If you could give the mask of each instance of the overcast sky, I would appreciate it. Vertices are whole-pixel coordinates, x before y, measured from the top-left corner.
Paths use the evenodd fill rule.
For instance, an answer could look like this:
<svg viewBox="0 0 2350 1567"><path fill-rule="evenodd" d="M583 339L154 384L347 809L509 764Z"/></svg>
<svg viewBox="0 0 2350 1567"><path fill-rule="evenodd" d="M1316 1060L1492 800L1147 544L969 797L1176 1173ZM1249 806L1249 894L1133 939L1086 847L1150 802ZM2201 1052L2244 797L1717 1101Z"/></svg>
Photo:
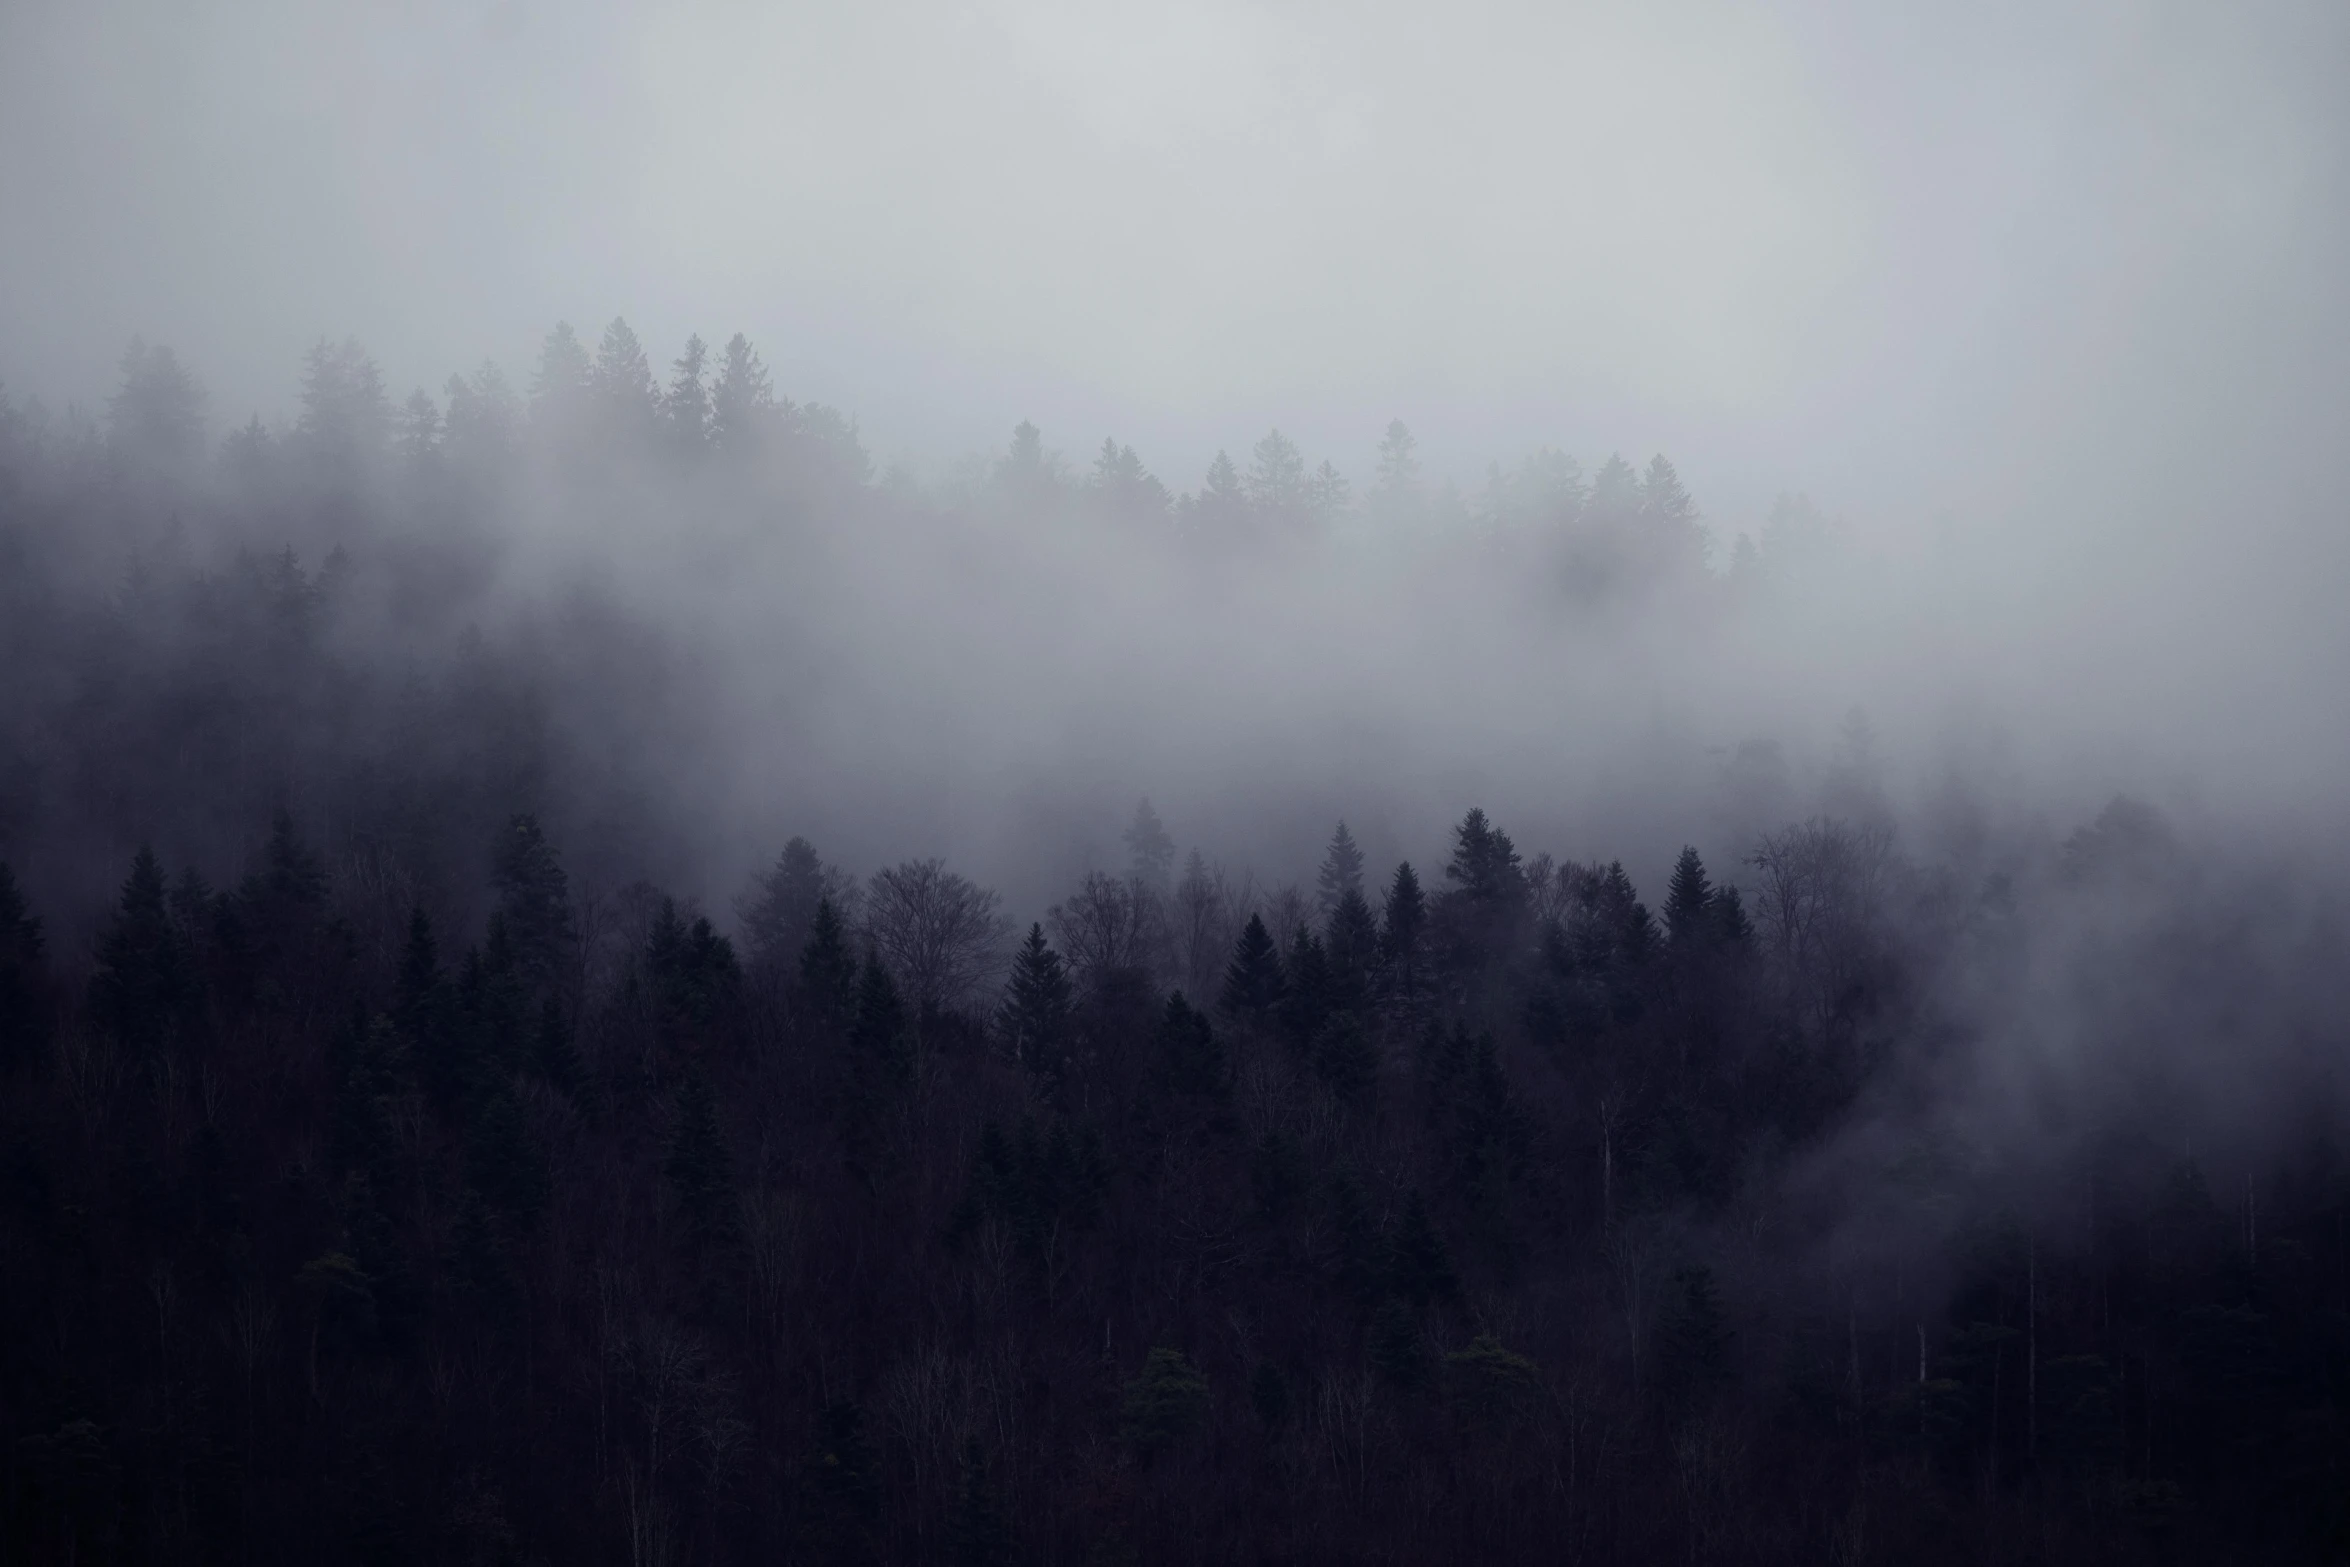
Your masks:
<svg viewBox="0 0 2350 1567"><path fill-rule="evenodd" d="M494 354L519 383L557 316L589 335L623 312L664 362L688 332L749 331L788 392L854 412L879 455L929 462L996 445L1023 415L1077 460L1113 432L1179 488L1277 422L1362 482L1379 428L1399 413L1462 481L1545 440L1583 457L1673 452L1722 532L1752 526L1776 488L1805 487L1868 525L1997 513L2053 486L2106 498L2106 521L2231 468L2304 493L2343 425L2344 130L2350 8L2313 5L1112 5L874 0L819 6L454 0L361 4L5 0L0 5L0 378L16 391L95 400L133 332L175 343L212 388L216 423L286 415L300 351L319 334L358 334L403 394Z"/></svg>

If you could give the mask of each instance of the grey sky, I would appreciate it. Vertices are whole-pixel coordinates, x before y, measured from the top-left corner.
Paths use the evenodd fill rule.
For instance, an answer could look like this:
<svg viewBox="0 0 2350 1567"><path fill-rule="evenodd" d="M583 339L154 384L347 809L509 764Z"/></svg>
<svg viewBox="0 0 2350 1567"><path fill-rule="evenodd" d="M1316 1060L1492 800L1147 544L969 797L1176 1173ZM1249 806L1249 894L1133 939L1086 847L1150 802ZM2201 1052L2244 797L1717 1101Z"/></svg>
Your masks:
<svg viewBox="0 0 2350 1567"><path fill-rule="evenodd" d="M1399 412L1462 480L1543 440L1581 455L1671 450L1725 533L1749 526L1777 487L1805 486L1872 523L1997 512L2052 486L2137 502L2223 468L2303 468L2341 421L2344 13L2336 6L1297 6L874 3L827 6L10 2L0 17L0 367L11 387L95 399L133 331L176 343L213 389L216 420L284 412L299 351L318 334L359 334L403 393L492 353L519 379L557 315L591 330L621 311L664 359L687 332L750 331L788 391L856 412L880 455L929 459L994 444L1025 414L1075 457L1114 431L1178 486L1276 421L1362 479L1378 428Z"/></svg>

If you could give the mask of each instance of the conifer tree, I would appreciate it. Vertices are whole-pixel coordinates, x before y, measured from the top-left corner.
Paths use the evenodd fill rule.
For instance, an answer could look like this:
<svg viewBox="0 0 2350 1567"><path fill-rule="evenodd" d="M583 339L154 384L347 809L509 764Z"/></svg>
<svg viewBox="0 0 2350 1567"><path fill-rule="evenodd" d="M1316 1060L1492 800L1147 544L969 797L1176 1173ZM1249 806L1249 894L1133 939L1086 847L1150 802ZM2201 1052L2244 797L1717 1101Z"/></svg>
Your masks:
<svg viewBox="0 0 2350 1567"><path fill-rule="evenodd" d="M492 879L499 896L496 912L510 946L515 976L526 993L536 995L560 983L567 969L574 938L569 903L568 880L555 849L547 839L534 815L520 814L512 817L493 843Z"/></svg>
<svg viewBox="0 0 2350 1567"><path fill-rule="evenodd" d="M1236 942L1234 955L1226 972L1220 1003L1227 1013L1237 1017L1262 1020L1280 1005L1288 990L1279 955L1260 915L1252 913Z"/></svg>
<svg viewBox="0 0 2350 1567"><path fill-rule="evenodd" d="M1377 922L1359 886L1347 889L1329 913L1323 938L1328 962L1331 1007L1342 1012L1359 1008L1368 998L1371 976L1379 957L1380 940Z"/></svg>
<svg viewBox="0 0 2350 1567"><path fill-rule="evenodd" d="M910 1065L904 1010L896 985L877 956L868 956L859 978L854 1022L850 1031L849 1043L856 1070L875 1088L892 1085L902 1079Z"/></svg>
<svg viewBox="0 0 2350 1567"><path fill-rule="evenodd" d="M529 412L533 426L543 438L575 436L591 390L593 369L589 354L568 322L558 322L543 344L539 365L531 385Z"/></svg>
<svg viewBox="0 0 2350 1567"><path fill-rule="evenodd" d="M1049 1077L1057 1077L1064 1068L1073 989L1063 961L1047 942L1040 923L1032 923L1031 931L1015 955L1006 995L997 1015L998 1034L1006 1053L1017 1063Z"/></svg>
<svg viewBox="0 0 2350 1567"><path fill-rule="evenodd" d="M653 434L659 422L660 399L647 356L637 336L623 318L615 317L604 331L591 375L604 437L628 447L641 447Z"/></svg>
<svg viewBox="0 0 2350 1567"><path fill-rule="evenodd" d="M1409 996L1416 988L1418 955L1426 914L1425 899L1415 872L1408 861L1398 865L1386 896L1381 937L1382 956L1394 975L1398 990Z"/></svg>
<svg viewBox="0 0 2350 1567"><path fill-rule="evenodd" d="M849 948L846 932L830 898L818 899L808 939L800 957L800 991L802 1004L817 1021L841 1027L850 1020L856 996L857 963Z"/></svg>
<svg viewBox="0 0 2350 1567"><path fill-rule="evenodd" d="M1689 953L1699 950L1718 925L1714 915L1715 893L1695 847L1685 846L1678 857L1671 879L1665 909L1666 939L1675 952Z"/></svg>
<svg viewBox="0 0 2350 1567"><path fill-rule="evenodd" d="M771 430L779 411L767 370L744 334L736 333L723 348L721 368L711 393L710 442L719 451L738 454L755 450Z"/></svg>
<svg viewBox="0 0 2350 1567"><path fill-rule="evenodd" d="M711 418L711 396L705 378L708 348L698 334L690 336L680 357L672 363L672 380L662 396L661 413L671 445L683 456L699 455L708 443Z"/></svg>
<svg viewBox="0 0 2350 1567"><path fill-rule="evenodd" d="M98 967L89 984L91 1013L133 1057L148 1057L164 1049L178 1032L192 1004L195 985L192 958L166 907L165 881L160 863L150 848L141 847L120 895L117 910L98 945Z"/></svg>
<svg viewBox="0 0 2350 1567"><path fill-rule="evenodd" d="M1331 986L1327 955L1321 942L1306 925L1300 924L1293 934L1286 969L1287 991L1281 1017L1293 1040L1302 1045L1312 1042L1329 1015Z"/></svg>
<svg viewBox="0 0 2350 1567"><path fill-rule="evenodd" d="M1361 894L1364 858L1345 822L1341 820L1336 827L1317 877L1317 897L1320 909L1326 920L1348 893Z"/></svg>
<svg viewBox="0 0 2350 1567"><path fill-rule="evenodd" d="M1132 821L1122 838L1131 853L1131 875L1142 886L1155 893L1163 894L1169 886L1176 846L1148 799L1144 797L1138 804Z"/></svg>
<svg viewBox="0 0 2350 1567"><path fill-rule="evenodd" d="M1388 1265L1389 1286L1399 1297L1418 1307L1453 1298L1458 1286L1448 1252L1433 1223L1421 1194L1415 1190L1410 1196L1389 1246Z"/></svg>

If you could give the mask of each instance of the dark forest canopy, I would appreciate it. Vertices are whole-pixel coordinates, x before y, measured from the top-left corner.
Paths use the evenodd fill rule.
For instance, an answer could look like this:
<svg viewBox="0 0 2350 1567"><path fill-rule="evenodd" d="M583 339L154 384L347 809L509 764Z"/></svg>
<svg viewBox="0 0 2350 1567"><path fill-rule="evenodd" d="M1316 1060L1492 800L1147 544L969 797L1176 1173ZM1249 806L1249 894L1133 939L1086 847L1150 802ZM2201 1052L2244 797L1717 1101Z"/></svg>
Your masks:
<svg viewBox="0 0 2350 1567"><path fill-rule="evenodd" d="M978 561L1020 528L1138 532L1155 569L1241 575L1378 506L1434 507L1399 423L1360 494L1276 434L1176 497L1123 445L1072 473L1023 425L999 466L960 497L875 475L848 420L780 397L748 343L691 344L665 372L618 321L592 347L562 329L525 389L487 369L396 407L362 351L322 344L305 368L299 421L210 441L197 384L165 349L134 347L105 422L0 422L0 1546L10 1561L706 1562L2339 1560L2350 1545L2350 1171L2341 1137L2342 921L2321 868L2245 852L2128 797L2056 825L1905 833L1857 714L1819 788L1644 886L1616 853L1547 853L1464 790L1437 853L1402 862L1325 816L1272 867L1219 862L1146 799L1096 864L1039 848L1032 910L938 856L935 820L853 871L792 830L715 871L712 667L649 597L526 591L547 512L612 531L614 560L739 560L743 533L777 533L796 571L769 613L786 621L859 583L845 539L896 529L963 575L1043 569ZM1688 637L1825 545L1802 507L1718 571L1669 462L1577 469L1549 453L1494 479L1470 579L1582 618ZM815 723L817 688L777 722Z"/></svg>

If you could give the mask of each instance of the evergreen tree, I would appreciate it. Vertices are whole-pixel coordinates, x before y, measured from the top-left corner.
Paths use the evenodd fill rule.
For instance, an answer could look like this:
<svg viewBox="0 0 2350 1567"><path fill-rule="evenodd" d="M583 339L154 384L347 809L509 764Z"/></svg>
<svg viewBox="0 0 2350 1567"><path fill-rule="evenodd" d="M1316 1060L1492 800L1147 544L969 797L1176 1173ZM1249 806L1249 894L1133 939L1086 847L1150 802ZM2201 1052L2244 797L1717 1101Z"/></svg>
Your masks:
<svg viewBox="0 0 2350 1567"><path fill-rule="evenodd" d="M856 997L857 963L849 948L846 931L829 898L818 899L809 936L800 958L800 995L803 1006L821 1023L838 1026L849 1022Z"/></svg>
<svg viewBox="0 0 2350 1567"><path fill-rule="evenodd" d="M857 991L855 1019L848 1040L857 1071L876 1089L901 1082L911 1065L903 1004L887 968L874 956L869 956L862 968Z"/></svg>
<svg viewBox="0 0 2350 1567"><path fill-rule="evenodd" d="M1287 992L1282 1009L1283 1021L1293 1040L1302 1046L1312 1042L1329 1016L1332 990L1326 952L1320 941L1307 926L1301 923L1293 934L1286 968Z"/></svg>
<svg viewBox="0 0 2350 1567"><path fill-rule="evenodd" d="M1248 504L1262 517L1293 522L1309 514L1310 488L1305 460L1296 445L1275 428L1256 445L1244 487Z"/></svg>
<svg viewBox="0 0 2350 1567"><path fill-rule="evenodd" d="M1523 877L1518 865L1520 857L1508 835L1491 825L1481 809L1472 807L1455 830L1455 848L1445 874L1475 903L1492 910L1513 904L1523 892Z"/></svg>
<svg viewBox="0 0 2350 1567"><path fill-rule="evenodd" d="M1249 508L1248 498L1237 469L1226 452L1219 450L1206 473L1202 487L1196 495L1188 498L1184 510L1188 521L1208 534L1217 535L1231 532L1245 522Z"/></svg>
<svg viewBox="0 0 2350 1567"><path fill-rule="evenodd" d="M545 340L530 392L529 412L532 425L544 436L565 437L577 432L591 393L594 369L587 351L568 322L558 322Z"/></svg>
<svg viewBox="0 0 2350 1567"><path fill-rule="evenodd" d="M412 392L400 411L396 449L402 464L412 470L425 469L437 455L442 438L443 422L438 405L422 388Z"/></svg>
<svg viewBox="0 0 2350 1567"><path fill-rule="evenodd" d="M1685 953L1699 951L1718 926L1715 914L1715 893L1695 847L1685 846L1676 861L1665 906L1666 937L1673 951Z"/></svg>
<svg viewBox="0 0 2350 1567"><path fill-rule="evenodd" d="M91 1014L134 1057L150 1057L162 1051L177 1037L191 1009L196 989L192 954L166 908L166 887L161 865L150 848L141 847L122 889L114 916L98 942L98 967L89 984Z"/></svg>
<svg viewBox="0 0 2350 1567"><path fill-rule="evenodd" d="M710 442L718 450L738 454L755 450L768 435L780 412L766 369L746 337L738 332L725 345L719 374L711 393Z"/></svg>
<svg viewBox="0 0 2350 1567"><path fill-rule="evenodd" d="M516 976L527 992L538 993L561 982L567 971L574 941L566 873L534 816L523 814L512 817L493 843L492 880L498 894L497 914L510 947Z"/></svg>
<svg viewBox="0 0 2350 1567"><path fill-rule="evenodd" d="M204 453L204 392L170 348L134 338L121 363L122 382L108 401L110 455L137 471L160 477L185 474Z"/></svg>
<svg viewBox="0 0 2350 1567"><path fill-rule="evenodd" d="M1385 900L1381 939L1382 956L1395 975L1398 988L1407 996L1416 989L1417 959L1426 917L1425 899L1415 872L1408 861L1397 866Z"/></svg>
<svg viewBox="0 0 2350 1567"><path fill-rule="evenodd" d="M1359 886L1348 888L1330 910L1325 928L1324 943L1328 960L1331 1006L1342 1011L1357 1009L1368 999L1372 973L1379 959L1380 938L1377 921Z"/></svg>
<svg viewBox="0 0 2350 1567"><path fill-rule="evenodd" d="M680 357L672 365L672 380L662 397L661 412L670 441L675 450L688 456L699 454L709 442L711 419L711 396L704 379L708 349L699 335L691 335Z"/></svg>
<svg viewBox="0 0 2350 1567"><path fill-rule="evenodd" d="M1175 844L1146 796L1139 801L1132 821L1122 838L1131 855L1131 875L1140 885L1155 893L1164 894L1170 882L1175 851Z"/></svg>
<svg viewBox="0 0 2350 1567"><path fill-rule="evenodd" d="M413 1039L421 1037L435 1022L440 985L436 943L430 921L421 906L411 910L408 933L395 983L393 1021Z"/></svg>
<svg viewBox="0 0 2350 1567"><path fill-rule="evenodd" d="M997 1014L998 1033L1007 1054L1016 1062L1051 1079L1064 1071L1073 990L1063 961L1047 942L1040 923L1033 923L1029 935L1015 955L1006 997Z"/></svg>
<svg viewBox="0 0 2350 1567"><path fill-rule="evenodd" d="M1260 915L1252 913L1236 942L1234 954L1226 973L1220 1003L1225 1012L1237 1017L1261 1020L1282 1004L1288 990L1279 955Z"/></svg>
<svg viewBox="0 0 2350 1567"><path fill-rule="evenodd" d="M1361 893L1364 858L1345 823L1342 819L1336 827L1317 877L1317 896L1321 912L1327 919L1348 893Z"/></svg>
<svg viewBox="0 0 2350 1567"><path fill-rule="evenodd" d="M1740 892L1735 886L1722 886L1715 892L1712 911L1716 929L1723 946L1733 950L1742 950L1751 938L1752 928L1743 908Z"/></svg>
<svg viewBox="0 0 2350 1567"><path fill-rule="evenodd" d="M615 317L604 331L591 375L591 387L598 403L604 438L633 447L646 442L657 427L661 400L647 356L636 335L623 318Z"/></svg>
<svg viewBox="0 0 2350 1567"><path fill-rule="evenodd" d="M1205 1379L1189 1358L1173 1348L1153 1347L1140 1374L1126 1386L1120 1429L1121 1438L1146 1458L1182 1439L1204 1422L1209 1403L1209 1389Z"/></svg>

